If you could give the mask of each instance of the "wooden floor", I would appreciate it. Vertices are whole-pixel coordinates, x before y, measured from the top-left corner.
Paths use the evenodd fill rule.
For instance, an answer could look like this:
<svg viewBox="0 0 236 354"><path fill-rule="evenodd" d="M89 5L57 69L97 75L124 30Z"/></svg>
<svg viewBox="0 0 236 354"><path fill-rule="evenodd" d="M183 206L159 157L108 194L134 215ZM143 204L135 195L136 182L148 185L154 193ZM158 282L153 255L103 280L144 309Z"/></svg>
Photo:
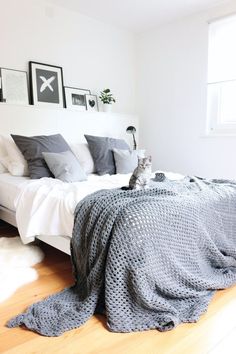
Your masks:
<svg viewBox="0 0 236 354"><path fill-rule="evenodd" d="M66 333L60 337L54 338L47 338L21 328L9 329L4 326L7 320L25 310L27 306L43 298L64 288L73 283L69 256L50 247L50 246L43 247L46 254L45 260L36 267L39 273L39 279L21 288L10 298L0 305L0 353L6 353L29 354L33 353L48 354L52 353L75 354L179 354L236 354L236 286L226 290L218 291L209 307L207 313L203 315L198 323L181 325L173 331L162 333L155 330L128 334L110 333L106 327L105 317L95 316L86 323L83 327ZM4 223L0 223L0 236L12 236L17 235L17 230Z"/></svg>

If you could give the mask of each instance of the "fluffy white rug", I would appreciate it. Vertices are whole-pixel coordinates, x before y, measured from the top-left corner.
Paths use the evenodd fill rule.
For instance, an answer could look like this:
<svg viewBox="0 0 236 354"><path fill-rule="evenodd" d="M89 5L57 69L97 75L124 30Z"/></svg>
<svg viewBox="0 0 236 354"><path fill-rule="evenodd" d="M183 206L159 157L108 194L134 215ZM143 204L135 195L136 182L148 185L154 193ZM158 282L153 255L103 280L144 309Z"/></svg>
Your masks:
<svg viewBox="0 0 236 354"><path fill-rule="evenodd" d="M25 245L21 242L20 237L0 237L0 302L4 301L12 295L16 290L16 289L25 284L37 279L38 277L37 271L30 267L42 261L44 257L43 253L39 247L31 245Z"/></svg>

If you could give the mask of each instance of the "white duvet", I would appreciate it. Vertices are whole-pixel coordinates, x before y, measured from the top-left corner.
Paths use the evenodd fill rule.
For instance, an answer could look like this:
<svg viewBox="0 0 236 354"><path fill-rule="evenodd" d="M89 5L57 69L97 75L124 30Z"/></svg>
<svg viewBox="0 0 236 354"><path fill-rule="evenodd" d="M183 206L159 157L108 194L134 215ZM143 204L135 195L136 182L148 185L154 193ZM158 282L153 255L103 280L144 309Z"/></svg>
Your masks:
<svg viewBox="0 0 236 354"><path fill-rule="evenodd" d="M85 196L101 189L110 189L128 185L130 174L123 175L119 174L115 175L103 175L105 176L90 175L87 181L72 183L64 183L59 180L50 178L44 178L37 180L33 180L27 183L18 198L16 209L16 219L21 238L24 244L34 241L35 236L72 236L72 232L74 219L74 211L78 202L82 200ZM170 173L167 176L172 179L178 179L183 176Z"/></svg>

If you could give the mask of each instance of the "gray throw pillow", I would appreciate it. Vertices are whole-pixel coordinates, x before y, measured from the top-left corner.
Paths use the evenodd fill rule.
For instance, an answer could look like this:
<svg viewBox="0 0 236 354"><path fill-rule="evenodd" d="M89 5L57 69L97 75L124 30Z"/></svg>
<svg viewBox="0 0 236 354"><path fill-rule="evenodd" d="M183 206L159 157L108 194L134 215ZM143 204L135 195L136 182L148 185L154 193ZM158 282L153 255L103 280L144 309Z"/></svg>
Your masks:
<svg viewBox="0 0 236 354"><path fill-rule="evenodd" d="M116 169L116 173L124 174L131 173L132 173L137 166L138 164L138 157L144 157L145 151L143 150L132 150L134 151L127 150L113 149L114 156Z"/></svg>
<svg viewBox="0 0 236 354"><path fill-rule="evenodd" d="M71 151L66 151L64 152L58 153L54 153L42 152L42 154L50 170L55 177L55 178L59 179L64 182L75 182L87 180L87 177L80 164L78 160L75 156Z"/></svg>
<svg viewBox="0 0 236 354"><path fill-rule="evenodd" d="M108 174L115 174L115 163L113 153L113 148L129 150L128 144L124 140L120 139L116 139L107 137L100 137L88 135L84 135L88 143L90 151L94 161L95 167L97 174L101 175Z"/></svg>
<svg viewBox="0 0 236 354"><path fill-rule="evenodd" d="M11 135L13 139L23 155L26 160L28 164L30 179L38 179L44 177L53 177L42 155L42 152L54 152L56 153L71 150L68 144L60 134L54 134L56 135L44 136L39 136L29 137L17 135Z"/></svg>

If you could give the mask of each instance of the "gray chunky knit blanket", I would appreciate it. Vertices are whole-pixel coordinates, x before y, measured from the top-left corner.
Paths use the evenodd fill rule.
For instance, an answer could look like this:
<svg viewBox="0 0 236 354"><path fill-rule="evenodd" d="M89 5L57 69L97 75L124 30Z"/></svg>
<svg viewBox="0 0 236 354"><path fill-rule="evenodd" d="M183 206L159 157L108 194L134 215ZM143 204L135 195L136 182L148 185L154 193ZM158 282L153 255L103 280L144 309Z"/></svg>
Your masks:
<svg viewBox="0 0 236 354"><path fill-rule="evenodd" d="M71 246L73 267L76 282L74 286L31 306L26 313L19 315L8 323L9 328L24 325L30 329L46 336L57 336L68 330L81 326L95 313L105 313L109 330L117 332L125 332L155 329L162 331L170 330L182 322L195 322L205 310L216 289L222 289L230 286L236 282L236 185L229 181L218 181L210 182L194 179L181 182L154 182L151 189L135 191L107 190L97 192L87 197L78 204L75 213L75 222Z"/></svg>

